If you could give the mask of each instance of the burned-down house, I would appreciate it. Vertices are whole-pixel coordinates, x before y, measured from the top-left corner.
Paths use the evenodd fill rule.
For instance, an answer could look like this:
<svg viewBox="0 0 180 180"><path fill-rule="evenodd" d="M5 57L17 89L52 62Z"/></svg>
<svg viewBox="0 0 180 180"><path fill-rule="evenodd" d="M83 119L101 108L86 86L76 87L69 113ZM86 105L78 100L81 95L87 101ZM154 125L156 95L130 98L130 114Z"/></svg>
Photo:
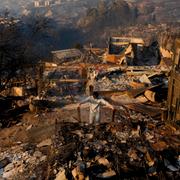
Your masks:
<svg viewBox="0 0 180 180"><path fill-rule="evenodd" d="M86 78L86 72L84 71L84 67L80 65L60 65L52 63L46 63L48 62L41 64L41 70L39 90L39 96L50 100L54 99L56 101L58 97L60 97L71 96L79 94L83 92L84 91L83 87L85 87L84 82L85 84Z"/></svg>
<svg viewBox="0 0 180 180"><path fill-rule="evenodd" d="M99 63L102 62L96 53L91 49L90 50L86 49L85 49L81 51L78 49L65 49L67 50L62 50L52 51L52 60L48 62L41 63L41 68L39 76L40 81L39 86L39 96L55 96L55 97L59 96L76 95L85 92L87 81L89 68L94 65Z"/></svg>
<svg viewBox="0 0 180 180"><path fill-rule="evenodd" d="M109 41L108 50L107 54L105 55L105 59L107 62L121 64L125 63L126 57L127 56L133 57L133 47L137 47L139 49L143 47L144 46L144 42L143 39L139 38L135 38L121 37L110 37Z"/></svg>
<svg viewBox="0 0 180 180"><path fill-rule="evenodd" d="M151 66L160 64L161 59L161 55L159 45L157 41L152 42L149 46L145 46L143 39L139 38L118 37L111 37L109 41L109 44L108 51L105 55L104 60L107 62L114 63L122 65L137 66Z"/></svg>
<svg viewBox="0 0 180 180"><path fill-rule="evenodd" d="M78 65L70 65L74 62L77 63L81 60L82 56L82 54L80 50L76 49L66 49L68 50L64 50L52 51L52 60L49 62L45 62L41 63L40 67L40 72L39 76L40 76L39 92L39 96L54 97L63 96L71 94L71 95L75 94L79 91L80 91L83 81L84 72L82 67Z"/></svg>
<svg viewBox="0 0 180 180"><path fill-rule="evenodd" d="M180 121L180 39L177 39L175 43L175 49L174 54L175 54L174 58L173 67L170 76L169 86L168 93L168 120L171 121Z"/></svg>

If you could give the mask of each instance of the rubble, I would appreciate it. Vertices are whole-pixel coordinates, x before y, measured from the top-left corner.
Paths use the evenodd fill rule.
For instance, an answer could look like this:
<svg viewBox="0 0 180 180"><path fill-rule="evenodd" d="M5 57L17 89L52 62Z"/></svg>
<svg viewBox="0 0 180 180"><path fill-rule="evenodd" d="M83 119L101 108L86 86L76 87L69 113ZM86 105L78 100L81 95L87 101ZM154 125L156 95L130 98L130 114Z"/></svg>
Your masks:
<svg viewBox="0 0 180 180"><path fill-rule="evenodd" d="M48 177L69 179L70 177L81 178L89 178L89 179L110 177L123 178L139 177L144 178L148 176L154 176L156 177L165 176L177 178L179 175L179 170L180 166L178 165L179 157L179 148L180 144L179 139L180 133L176 127L169 125L164 122L160 122L144 116L143 120L134 117L133 112L130 112L130 121L126 121L126 116L122 117L117 114L115 116L115 122L107 123L94 126L94 125L83 126L83 124L70 122L66 123L61 121L54 125L55 130L51 133L57 135L55 136L50 135L49 139L45 139L39 143L35 143L34 146L30 144L20 144L21 148L19 148L19 145L10 147L8 151L7 150L1 151L1 160L8 155L9 160L6 164L3 171L3 177L16 177L20 176L25 177L27 176L44 177L48 174L41 174L44 170L50 167L50 173ZM32 168L34 165L34 174L30 174L25 167ZM40 171L35 170L41 163L45 163L45 166L42 166ZM46 128L44 132L48 132ZM56 172L53 171L57 168ZM50 163L47 162L47 158ZM137 172L143 172L140 174Z"/></svg>
<svg viewBox="0 0 180 180"><path fill-rule="evenodd" d="M51 139L47 139L43 141L36 146L39 148L45 146L50 146L52 143Z"/></svg>
<svg viewBox="0 0 180 180"><path fill-rule="evenodd" d="M141 56L145 59L144 54L149 59L145 64L137 63L136 66L129 66L127 62L127 57L132 58L132 49L127 48L125 53L121 57L124 61L119 61L108 62L104 59L107 54L107 49L98 49L93 48L81 50L66 50L53 52L54 60L47 62L40 62L37 76L38 82L33 81L32 86L37 86L35 95L24 95L22 87L27 90L26 85L20 87L14 86L10 88L14 90L13 96L8 98L4 96L0 99L3 105L1 108L0 121L2 123L0 141L0 178L9 179L49 179L64 180L75 179L79 180L104 179L148 179L155 178L164 179L168 178L173 179L178 179L180 175L180 158L179 154L180 150L180 132L178 122L179 94L172 96L172 92L168 91L168 79L171 78L178 82L179 70L178 62L173 67L173 71L170 72L171 66L164 62L163 56L159 62L159 48L157 44L153 44L149 47L144 47L143 41L131 40L125 39L129 47L135 44L140 48L145 49ZM101 106L98 104L96 108L99 108L99 122L90 122L89 119L91 111L91 102L80 105L87 96L91 96L93 91L100 95L103 102L107 101L110 106ZM172 58L165 50L163 53L166 58ZM176 98L176 104L171 103L172 98ZM167 119L174 121L174 124L170 124ZM173 85L170 79L169 89ZM167 112L166 100L168 103L169 108ZM176 78L174 73L178 73Z"/></svg>

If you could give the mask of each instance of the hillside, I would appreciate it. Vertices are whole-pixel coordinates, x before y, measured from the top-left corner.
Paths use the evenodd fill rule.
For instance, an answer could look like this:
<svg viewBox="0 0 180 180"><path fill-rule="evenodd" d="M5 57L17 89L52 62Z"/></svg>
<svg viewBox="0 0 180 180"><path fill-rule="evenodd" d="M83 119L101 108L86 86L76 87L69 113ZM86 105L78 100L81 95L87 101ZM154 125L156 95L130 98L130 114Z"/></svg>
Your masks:
<svg viewBox="0 0 180 180"><path fill-rule="evenodd" d="M103 28L105 26L115 27L120 25L125 25L135 22L133 21L137 18L136 15L136 8L135 6L131 6L126 2L121 0L117 0L115 1L111 1L110 3L106 3L102 1L98 4L97 8L92 8L88 9L88 10L85 17L81 18L79 22L78 21L78 26L83 28L87 27L91 27L91 26L95 27L99 27Z"/></svg>
<svg viewBox="0 0 180 180"><path fill-rule="evenodd" d="M165 23L180 22L180 1L178 0L139 0L133 1L115 0L108 3L99 3L99 7L98 5L97 8L92 8L88 9L85 17L82 17L78 23L78 26L82 28L100 27L103 28L108 26L113 27L134 24L134 25L138 24L161 23Z"/></svg>
<svg viewBox="0 0 180 180"><path fill-rule="evenodd" d="M133 3L137 6L138 10L139 20L141 23L143 20L147 22L150 17L153 18L154 22L159 23L165 22L168 23L176 22L180 22L180 10L179 12L180 6L180 1L178 0L139 0L135 3Z"/></svg>

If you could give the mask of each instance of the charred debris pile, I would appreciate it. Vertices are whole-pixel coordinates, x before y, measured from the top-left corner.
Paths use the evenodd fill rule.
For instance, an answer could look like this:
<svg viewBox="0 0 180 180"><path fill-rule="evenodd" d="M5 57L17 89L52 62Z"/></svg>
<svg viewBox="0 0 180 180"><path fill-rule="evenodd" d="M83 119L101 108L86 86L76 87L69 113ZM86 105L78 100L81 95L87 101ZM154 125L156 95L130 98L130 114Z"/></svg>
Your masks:
<svg viewBox="0 0 180 180"><path fill-rule="evenodd" d="M28 67L26 76L22 76L20 71L19 76L12 78L1 93L1 104L0 121L1 125L0 148L0 177L7 179L53 179L60 180L73 179L77 180L90 179L147 179L151 178L164 179L168 178L178 179L180 167L180 133L179 129L180 111L179 77L180 69L179 54L180 42L176 39L174 51L170 51L160 47L157 42L153 42L149 46L145 46L143 40L139 38L113 37L109 39L108 48L95 48L91 46L87 48L52 51L52 60L40 62L38 66ZM96 92L107 104L101 107L97 106L98 112L98 117L92 113L91 102L85 102L81 104L87 97L91 97ZM90 123L91 115L95 116L96 121Z"/></svg>

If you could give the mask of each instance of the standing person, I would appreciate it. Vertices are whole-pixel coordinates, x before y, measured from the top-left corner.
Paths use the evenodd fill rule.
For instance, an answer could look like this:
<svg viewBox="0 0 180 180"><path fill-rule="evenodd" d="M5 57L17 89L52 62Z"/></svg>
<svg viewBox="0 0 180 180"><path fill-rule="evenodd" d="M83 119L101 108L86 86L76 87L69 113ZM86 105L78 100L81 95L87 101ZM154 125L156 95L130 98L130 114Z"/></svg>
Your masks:
<svg viewBox="0 0 180 180"><path fill-rule="evenodd" d="M92 96L94 89L95 83L95 79L97 75L97 72L91 67L90 69L89 67L87 80L86 89L86 95L88 96Z"/></svg>
<svg viewBox="0 0 180 180"><path fill-rule="evenodd" d="M93 92L93 95L88 97L82 101L80 103L78 107L79 116L80 118L80 108L81 104L83 104L87 102L91 103L90 104L89 122L89 124L98 123L100 123L100 108L103 104L104 105L108 107L114 111L114 108L109 102L105 101L102 97L101 99L98 93L99 92Z"/></svg>

